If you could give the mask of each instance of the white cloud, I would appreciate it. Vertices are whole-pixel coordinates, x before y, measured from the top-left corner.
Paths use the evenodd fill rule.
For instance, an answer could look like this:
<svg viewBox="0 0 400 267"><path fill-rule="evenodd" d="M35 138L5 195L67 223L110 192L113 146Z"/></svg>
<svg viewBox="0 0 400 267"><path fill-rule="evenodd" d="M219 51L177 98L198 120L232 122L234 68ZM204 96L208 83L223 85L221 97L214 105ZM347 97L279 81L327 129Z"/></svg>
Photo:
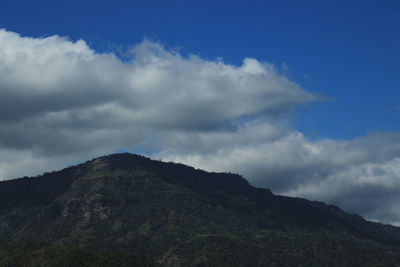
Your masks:
<svg viewBox="0 0 400 267"><path fill-rule="evenodd" d="M348 141L338 141L326 139L318 141L310 141L300 133L293 130L277 138L238 144L234 141L229 145L216 146L211 150L204 153L199 153L194 150L181 152L174 150L161 152L158 156L165 159L189 164L194 166L212 171L224 171L228 170L242 174L249 179L253 185L270 188L274 192L291 196L303 197L315 200L321 200L338 205L348 211L359 213L371 219L396 223L400 222L400 210L396 207L400 197L400 133L379 133ZM210 142L213 143L213 137L210 135ZM231 140L240 139L240 137L236 137Z"/></svg>
<svg viewBox="0 0 400 267"><path fill-rule="evenodd" d="M112 54L98 54L82 40L74 42L62 37L28 38L0 29L0 177L7 178L37 174L106 153L111 153L120 149L154 151L153 156L180 161L210 170L239 172L256 185L268 187L279 193L328 201L372 218L392 222L400 222L400 212L397 208L399 184L400 133L380 133L352 140L338 141L327 139L312 141L291 126L289 114L300 105L316 100L316 96L302 89L269 63L246 57L241 66L228 65L221 60L207 60L195 55L184 57L177 51L166 50L161 44L146 40L131 49L132 61L122 61Z"/></svg>

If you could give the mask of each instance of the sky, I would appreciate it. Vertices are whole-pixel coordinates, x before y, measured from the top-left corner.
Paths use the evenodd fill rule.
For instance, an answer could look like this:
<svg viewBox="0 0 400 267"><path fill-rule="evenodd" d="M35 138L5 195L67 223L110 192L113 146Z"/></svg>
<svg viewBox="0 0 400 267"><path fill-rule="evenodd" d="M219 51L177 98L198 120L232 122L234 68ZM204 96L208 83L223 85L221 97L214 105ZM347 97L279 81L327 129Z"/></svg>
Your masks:
<svg viewBox="0 0 400 267"><path fill-rule="evenodd" d="M179 162L212 171L227 171L241 174L256 186L270 188L274 193L317 200L336 205L349 212L355 212L371 220L400 225L400 209L397 204L400 199L400 15L400 2L394 0L304 1L122 1L56 1L0 0L0 179L37 175L106 154L124 151L138 153L162 160Z"/></svg>

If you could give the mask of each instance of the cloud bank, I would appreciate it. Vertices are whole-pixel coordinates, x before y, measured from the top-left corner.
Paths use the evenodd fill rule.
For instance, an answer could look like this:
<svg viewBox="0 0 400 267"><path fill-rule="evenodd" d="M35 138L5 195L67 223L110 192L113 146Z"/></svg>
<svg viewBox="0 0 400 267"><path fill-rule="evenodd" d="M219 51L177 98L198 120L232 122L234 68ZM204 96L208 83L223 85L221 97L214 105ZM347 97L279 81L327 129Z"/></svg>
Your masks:
<svg viewBox="0 0 400 267"><path fill-rule="evenodd" d="M35 174L64 167L68 164L120 150L143 151L157 158L182 162L209 170L237 172L245 176L253 185L267 187L277 193L326 201L352 212L357 212L371 219L394 223L400 222L400 211L396 204L400 199L400 133L376 133L350 140L337 141L329 139L311 140L291 126L290 114L301 105L315 101L319 98L293 82L271 64L247 57L240 66L227 64L220 60L207 60L196 55L182 56L179 51L169 50L159 43L146 40L131 48L131 60L123 61L113 54L100 54L93 50L82 40L74 42L62 37L29 38L4 30L0 30L0 178L6 179Z"/></svg>

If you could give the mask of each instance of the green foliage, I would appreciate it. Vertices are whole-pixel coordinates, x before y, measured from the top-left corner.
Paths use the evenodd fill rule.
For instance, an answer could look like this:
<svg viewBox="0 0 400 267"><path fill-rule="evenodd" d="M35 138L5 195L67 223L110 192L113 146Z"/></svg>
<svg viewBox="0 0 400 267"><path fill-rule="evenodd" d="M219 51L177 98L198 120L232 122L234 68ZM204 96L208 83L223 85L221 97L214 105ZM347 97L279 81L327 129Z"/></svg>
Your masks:
<svg viewBox="0 0 400 267"><path fill-rule="evenodd" d="M136 256L135 255L110 253L106 254L102 253L94 253L83 249L66 247L64 246L47 246L30 244L26 244L13 251L8 252L6 256L2 255L0 262L0 267L55 267L73 267L77 266L84 267L122 267L145 266L154 266L151 262Z"/></svg>

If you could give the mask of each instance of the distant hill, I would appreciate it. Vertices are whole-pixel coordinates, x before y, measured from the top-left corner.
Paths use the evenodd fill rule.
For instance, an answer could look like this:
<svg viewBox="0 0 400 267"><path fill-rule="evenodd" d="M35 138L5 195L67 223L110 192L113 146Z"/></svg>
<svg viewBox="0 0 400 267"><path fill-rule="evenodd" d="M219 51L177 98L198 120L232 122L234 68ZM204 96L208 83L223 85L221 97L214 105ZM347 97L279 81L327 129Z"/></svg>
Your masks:
<svg viewBox="0 0 400 267"><path fill-rule="evenodd" d="M180 266L400 266L400 229L393 226L370 222L357 215L346 213L337 207L303 199L278 196L266 189L254 188L240 175L225 173L210 173L180 164L155 161L145 157L126 153L101 157L76 166L30 178L26 177L0 182L0 266L149 266L153 265Z"/></svg>

